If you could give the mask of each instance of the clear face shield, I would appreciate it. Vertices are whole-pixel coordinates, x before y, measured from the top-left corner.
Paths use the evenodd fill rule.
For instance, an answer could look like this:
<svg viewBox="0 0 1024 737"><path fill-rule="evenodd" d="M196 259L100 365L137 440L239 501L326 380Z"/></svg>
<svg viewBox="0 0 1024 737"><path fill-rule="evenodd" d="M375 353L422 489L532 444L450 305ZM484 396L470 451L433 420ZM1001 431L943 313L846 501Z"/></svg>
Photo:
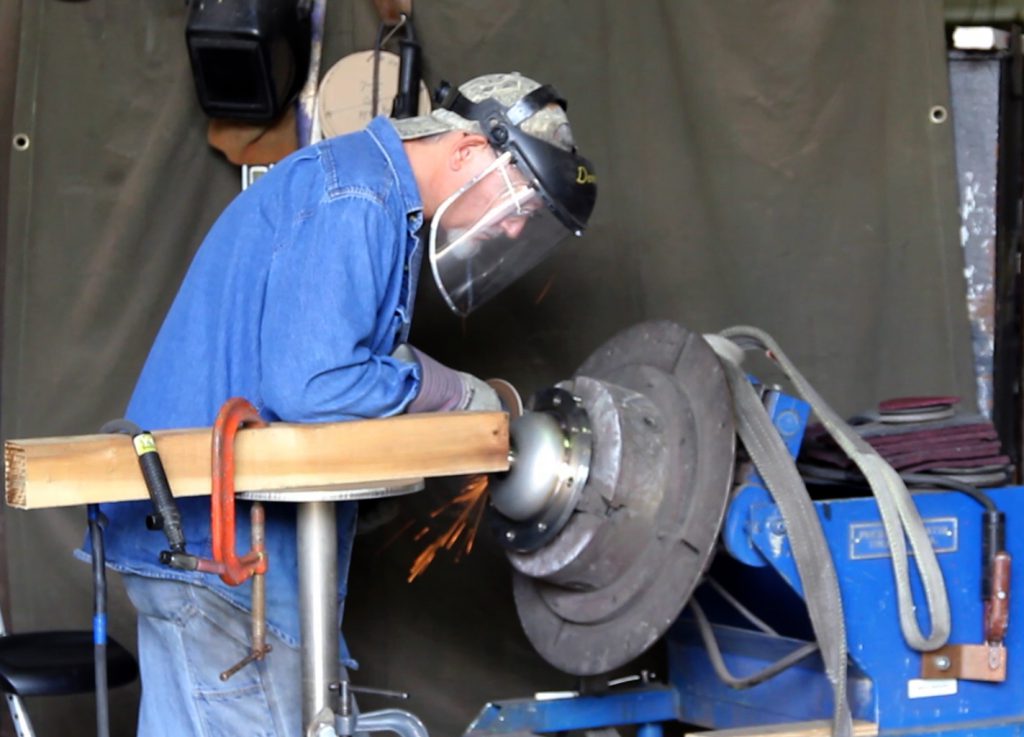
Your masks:
<svg viewBox="0 0 1024 737"><path fill-rule="evenodd" d="M461 315L467 315L549 256L571 233L556 217L539 191L533 187L512 162L512 153L503 153L487 168L441 204L432 220L429 257L435 280L450 309Z"/></svg>

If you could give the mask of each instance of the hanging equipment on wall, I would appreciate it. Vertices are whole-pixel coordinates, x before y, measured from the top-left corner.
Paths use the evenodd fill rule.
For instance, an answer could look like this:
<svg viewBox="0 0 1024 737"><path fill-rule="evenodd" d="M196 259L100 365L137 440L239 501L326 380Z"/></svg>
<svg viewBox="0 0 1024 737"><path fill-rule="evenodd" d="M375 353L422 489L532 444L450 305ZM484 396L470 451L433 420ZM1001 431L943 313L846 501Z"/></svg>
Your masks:
<svg viewBox="0 0 1024 737"><path fill-rule="evenodd" d="M204 111L211 117L269 123L279 116L295 98L305 81L311 54L310 19L311 0L239 0L229 3L190 0L186 31L186 38L198 99Z"/></svg>

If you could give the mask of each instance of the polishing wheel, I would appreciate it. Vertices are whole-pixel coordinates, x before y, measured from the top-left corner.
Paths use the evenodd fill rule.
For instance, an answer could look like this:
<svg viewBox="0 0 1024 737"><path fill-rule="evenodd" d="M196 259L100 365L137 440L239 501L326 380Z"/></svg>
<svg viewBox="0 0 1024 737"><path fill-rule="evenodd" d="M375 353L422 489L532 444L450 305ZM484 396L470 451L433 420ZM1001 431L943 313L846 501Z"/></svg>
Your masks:
<svg viewBox="0 0 1024 737"><path fill-rule="evenodd" d="M723 369L704 339L671 322L641 323L613 338L586 360L572 379L537 393L511 427L511 470L491 477L489 520L513 567L515 603L526 634L541 655L560 670L579 675L597 675L623 665L648 649L668 628L686 604L712 556L732 484L735 444L732 404Z"/></svg>

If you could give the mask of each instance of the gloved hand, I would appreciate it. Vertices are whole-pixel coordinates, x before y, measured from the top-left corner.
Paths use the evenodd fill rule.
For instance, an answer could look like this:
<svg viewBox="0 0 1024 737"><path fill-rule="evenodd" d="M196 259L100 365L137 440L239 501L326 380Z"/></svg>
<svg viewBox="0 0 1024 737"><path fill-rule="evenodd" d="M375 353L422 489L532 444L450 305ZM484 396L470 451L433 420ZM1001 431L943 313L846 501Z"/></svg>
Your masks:
<svg viewBox="0 0 1024 737"><path fill-rule="evenodd" d="M393 358L406 362L419 364L421 371L421 383L419 392L407 408L407 412L456 411L501 411L501 403L496 392L483 381L468 373L456 371L438 362L429 356L407 344L400 344L392 354Z"/></svg>
<svg viewBox="0 0 1024 737"><path fill-rule="evenodd" d="M470 411L503 411L502 404L496 391L484 381L468 373L457 372L462 380L464 393L462 409Z"/></svg>

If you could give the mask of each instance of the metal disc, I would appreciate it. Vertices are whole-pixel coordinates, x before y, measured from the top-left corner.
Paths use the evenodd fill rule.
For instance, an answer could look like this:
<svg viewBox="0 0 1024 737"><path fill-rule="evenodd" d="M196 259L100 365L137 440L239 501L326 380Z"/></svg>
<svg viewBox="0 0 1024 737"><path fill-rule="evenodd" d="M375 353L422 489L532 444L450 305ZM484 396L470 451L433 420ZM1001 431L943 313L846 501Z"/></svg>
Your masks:
<svg viewBox="0 0 1024 737"><path fill-rule="evenodd" d="M424 488L424 479L404 479L392 481L382 481L372 484L336 485L320 488L283 489L275 490L243 491L236 494L237 498L250 501L289 502L293 503L321 501L354 501L404 495L420 491Z"/></svg>
<svg viewBox="0 0 1024 737"><path fill-rule="evenodd" d="M514 591L518 612L528 638L543 657L561 670L582 676L603 673L627 663L653 645L681 612L713 555L732 484L735 442L731 397L719 359L701 337L671 322L654 322L631 327L602 346L579 368L573 392L582 398L595 434L591 474L574 516L548 548L560 546L578 559L558 559L559 572L553 572L551 550L514 556ZM613 469L614 488L601 488L599 468ZM600 569L610 561L618 566L617 576L602 576ZM618 436L615 443L602 443L602 431ZM609 393L594 389L593 381L616 389ZM645 520L646 528L638 533L635 519ZM613 450L619 457L600 457ZM608 397L616 399L609 410Z"/></svg>
<svg viewBox="0 0 1024 737"><path fill-rule="evenodd" d="M497 393L503 409L509 414L509 421L514 420L523 414L524 408L523 401L517 389L511 383L504 379L498 378L492 378L485 381Z"/></svg>
<svg viewBox="0 0 1024 737"><path fill-rule="evenodd" d="M513 422L510 429L517 458L509 472L492 476L489 488L492 502L488 509L488 521L502 545L511 550L525 552L540 549L557 535L576 508L579 496L586 482L591 459L592 436L587 415L579 406L579 402L571 393L559 388L542 390L531 399L531 413ZM534 447L520 447L515 444L520 440L547 440ZM546 422L549 432L540 434L533 432L542 428L537 421ZM532 425L527 433L520 434L521 424ZM513 509L502 503L511 500L520 509Z"/></svg>

